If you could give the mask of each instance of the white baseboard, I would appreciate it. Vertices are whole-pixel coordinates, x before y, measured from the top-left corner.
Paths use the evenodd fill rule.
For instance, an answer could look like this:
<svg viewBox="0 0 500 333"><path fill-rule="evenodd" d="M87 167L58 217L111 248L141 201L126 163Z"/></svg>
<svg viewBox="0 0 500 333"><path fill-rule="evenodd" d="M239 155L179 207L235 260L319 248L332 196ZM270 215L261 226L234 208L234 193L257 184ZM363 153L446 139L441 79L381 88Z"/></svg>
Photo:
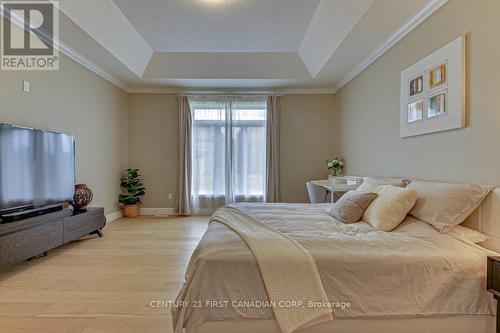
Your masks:
<svg viewBox="0 0 500 333"><path fill-rule="evenodd" d="M171 215L176 215L174 208L140 208L140 210L139 215L144 216L161 216L163 217ZM121 210L106 215L106 222L109 223L118 219L122 218L122 214Z"/></svg>
<svg viewBox="0 0 500 333"><path fill-rule="evenodd" d="M174 208L140 208L140 215L147 216L164 216L175 215L175 211Z"/></svg>
<svg viewBox="0 0 500 333"><path fill-rule="evenodd" d="M203 216L208 215L212 215L215 211L215 209L212 209L204 208L196 211L193 215L201 215Z"/></svg>
<svg viewBox="0 0 500 333"><path fill-rule="evenodd" d="M122 217L122 213L121 211L117 211L106 215L105 217L106 219L106 223L109 223L116 220L120 219Z"/></svg>

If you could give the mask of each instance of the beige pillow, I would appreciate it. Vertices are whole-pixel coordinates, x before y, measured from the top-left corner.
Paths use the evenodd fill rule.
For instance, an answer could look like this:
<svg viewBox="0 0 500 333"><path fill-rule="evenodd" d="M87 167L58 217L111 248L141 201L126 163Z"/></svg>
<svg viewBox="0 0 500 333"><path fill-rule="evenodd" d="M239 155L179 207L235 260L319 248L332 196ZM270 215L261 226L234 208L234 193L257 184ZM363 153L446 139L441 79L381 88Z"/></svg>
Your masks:
<svg viewBox="0 0 500 333"><path fill-rule="evenodd" d="M391 231L399 225L405 218L414 205L417 199L417 191L414 189L403 188L390 185L384 185L380 190L377 197L366 210L362 218L362 220L370 224L370 225L378 230L385 231Z"/></svg>
<svg viewBox="0 0 500 333"><path fill-rule="evenodd" d="M342 196L335 204L330 211L330 215L334 217L340 221L347 224L358 222L361 218L366 209L377 196L377 193L366 193L355 191L349 191Z"/></svg>
<svg viewBox="0 0 500 333"><path fill-rule="evenodd" d="M410 181L406 179L395 178L385 177L363 177L363 181L366 182L373 184L380 185L390 185L398 187L403 187L408 186L406 185L410 183Z"/></svg>
<svg viewBox="0 0 500 333"><path fill-rule="evenodd" d="M364 182L355 190L359 192L372 193L378 193L382 186L383 185L379 185L368 182Z"/></svg>
<svg viewBox="0 0 500 333"><path fill-rule="evenodd" d="M490 238L490 237L478 231L467 228L460 225L457 225L451 229L451 230L447 233L452 234L461 239L465 241L470 242L475 244L482 243Z"/></svg>
<svg viewBox="0 0 500 333"><path fill-rule="evenodd" d="M414 181L406 187L417 190L418 194L418 199L414 207L409 213L416 218L432 225L442 232L447 232L457 225L463 222L480 204L493 188L492 186L488 186L465 184L455 184L435 182L418 181Z"/></svg>

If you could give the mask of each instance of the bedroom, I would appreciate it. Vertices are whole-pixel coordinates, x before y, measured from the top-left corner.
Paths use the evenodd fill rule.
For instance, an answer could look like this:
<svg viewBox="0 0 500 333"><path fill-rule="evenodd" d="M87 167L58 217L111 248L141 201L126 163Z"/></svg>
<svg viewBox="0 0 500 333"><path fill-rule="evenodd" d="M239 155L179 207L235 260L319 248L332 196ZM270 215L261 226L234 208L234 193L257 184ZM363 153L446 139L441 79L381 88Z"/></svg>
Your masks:
<svg viewBox="0 0 500 333"><path fill-rule="evenodd" d="M136 1L128 0L62 1L54 11L54 50L58 55L57 69L5 68L0 69L0 124L69 134L74 141L74 184L85 184L94 194L88 210L99 207L95 224L107 220L103 238L92 235L66 242L63 234L60 247L32 247L38 251L15 260L5 255L14 247L2 241L19 232L10 232L17 222L0 224L0 259L13 261L0 270L0 332L174 332L172 318L189 332L269 332L292 331L274 320L276 313L303 315L319 308L316 302L302 311L295 289L286 290L287 302L267 289L266 268L257 266L255 257L267 254L254 248L251 241L220 222L208 222L217 207L237 201L253 220L268 222L275 245L295 239L300 245L297 255L308 257L312 288L329 299L334 319L295 331L306 332L422 331L435 332L495 332L496 304L487 288L487 249L500 252L500 193L490 188L500 186L500 117L495 99L500 87L499 1L490 0L348 1L332 0L240 0ZM329 178L327 159L343 158L343 175L367 177L365 186L383 179L410 180L406 190L418 189L415 204L397 219L394 231L382 231L366 222L343 224L329 214L334 205L325 187L313 186L322 204L312 204L306 183ZM453 129L402 137L402 85L404 72L459 39L462 81L453 77L453 64L447 61L445 85L458 83L462 99L453 98L451 85L447 87L446 111L464 115ZM181 290L190 259L218 252L219 242L231 247L214 261L226 259L235 265L213 272L211 263L200 267L195 279L203 287L186 290L201 296L178 301L202 301L210 307L181 315L171 309ZM128 168L139 168L145 189L138 217L124 218L118 196L125 193L120 180ZM477 246L456 239L433 218L445 213L441 203L462 213L454 222L470 228L464 232L485 241ZM5 49L5 28L20 32L18 14L10 22L2 11L2 53ZM0 212L4 214L6 186L11 175L2 172L0 182ZM341 254L322 257L319 253L335 247L344 244ZM436 196L428 187L436 186L454 197ZM396 251L405 237L412 238L403 251ZM235 318L262 318L234 325ZM431 67L416 70L427 73L443 61L439 58ZM426 74L416 90L430 86ZM11 156L0 148L0 164ZM283 230L281 215L288 216L290 224ZM425 274L428 284L408 273ZM376 237L371 247L359 238ZM269 207L254 201L278 201ZM395 272L379 279L380 270ZM422 299L415 300L415 290L422 290ZM25 237L14 243L25 249ZM62 211L48 214L63 214L71 208L66 204ZM399 295L379 304L389 294ZM426 193L434 198L425 206ZM452 106L462 101L463 111ZM429 254L446 261L431 261ZM410 227L409 219L422 220ZM428 315L434 308L440 316ZM408 310L398 316L397 309Z"/></svg>

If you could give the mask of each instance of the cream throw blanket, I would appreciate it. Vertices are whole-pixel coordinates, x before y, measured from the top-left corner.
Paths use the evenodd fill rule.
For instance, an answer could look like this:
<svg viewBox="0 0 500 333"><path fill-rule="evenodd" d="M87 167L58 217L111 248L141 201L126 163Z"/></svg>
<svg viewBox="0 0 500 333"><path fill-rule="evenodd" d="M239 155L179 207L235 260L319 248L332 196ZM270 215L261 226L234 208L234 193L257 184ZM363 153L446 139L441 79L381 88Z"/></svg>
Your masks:
<svg viewBox="0 0 500 333"><path fill-rule="evenodd" d="M235 208L225 207L220 209L212 216L211 223L216 222L224 225L236 233L242 238L256 258L270 301L274 304L273 309L277 321L283 333L292 332L302 327L308 326L333 319L332 310L328 305L328 299L316 264L312 256L300 244L290 237L268 226ZM319 306L310 306L310 301L318 302L325 305Z"/></svg>

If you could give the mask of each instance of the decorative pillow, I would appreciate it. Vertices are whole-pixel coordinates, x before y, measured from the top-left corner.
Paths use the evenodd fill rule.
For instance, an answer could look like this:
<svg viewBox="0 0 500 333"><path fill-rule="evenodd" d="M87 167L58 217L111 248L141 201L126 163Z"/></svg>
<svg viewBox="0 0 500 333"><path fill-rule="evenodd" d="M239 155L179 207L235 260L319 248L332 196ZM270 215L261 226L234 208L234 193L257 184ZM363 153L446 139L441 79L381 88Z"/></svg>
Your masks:
<svg viewBox="0 0 500 333"><path fill-rule="evenodd" d="M377 197L366 210L363 216L362 220L370 224L370 225L378 230L385 231L391 231L399 225L405 218L408 213L415 204L418 195L416 190L392 186L390 185L384 185L380 190Z"/></svg>
<svg viewBox="0 0 500 333"><path fill-rule="evenodd" d="M418 193L418 199L414 207L409 213L418 219L430 224L437 228L441 232L445 233L452 229L455 225L462 223L481 203L488 194L494 187L488 186L465 184L455 184L434 182L418 181L412 181L407 188L415 189Z"/></svg>
<svg viewBox="0 0 500 333"><path fill-rule="evenodd" d="M398 187L403 187L407 186L410 182L409 180L405 179L396 178L382 177L363 177L363 181L366 182L373 184L380 185L390 185Z"/></svg>
<svg viewBox="0 0 500 333"><path fill-rule="evenodd" d="M344 194L334 205L329 214L334 217L340 221L347 224L358 222L361 218L366 209L377 196L377 193L365 193L352 190Z"/></svg>
<svg viewBox="0 0 500 333"><path fill-rule="evenodd" d="M378 193L382 186L383 185L379 185L368 182L364 182L355 190L359 192L370 193Z"/></svg>
<svg viewBox="0 0 500 333"><path fill-rule="evenodd" d="M452 234L465 241L471 242L475 244L481 243L489 239L490 237L477 231L464 227L460 225L458 225L454 227L449 231L449 234Z"/></svg>

